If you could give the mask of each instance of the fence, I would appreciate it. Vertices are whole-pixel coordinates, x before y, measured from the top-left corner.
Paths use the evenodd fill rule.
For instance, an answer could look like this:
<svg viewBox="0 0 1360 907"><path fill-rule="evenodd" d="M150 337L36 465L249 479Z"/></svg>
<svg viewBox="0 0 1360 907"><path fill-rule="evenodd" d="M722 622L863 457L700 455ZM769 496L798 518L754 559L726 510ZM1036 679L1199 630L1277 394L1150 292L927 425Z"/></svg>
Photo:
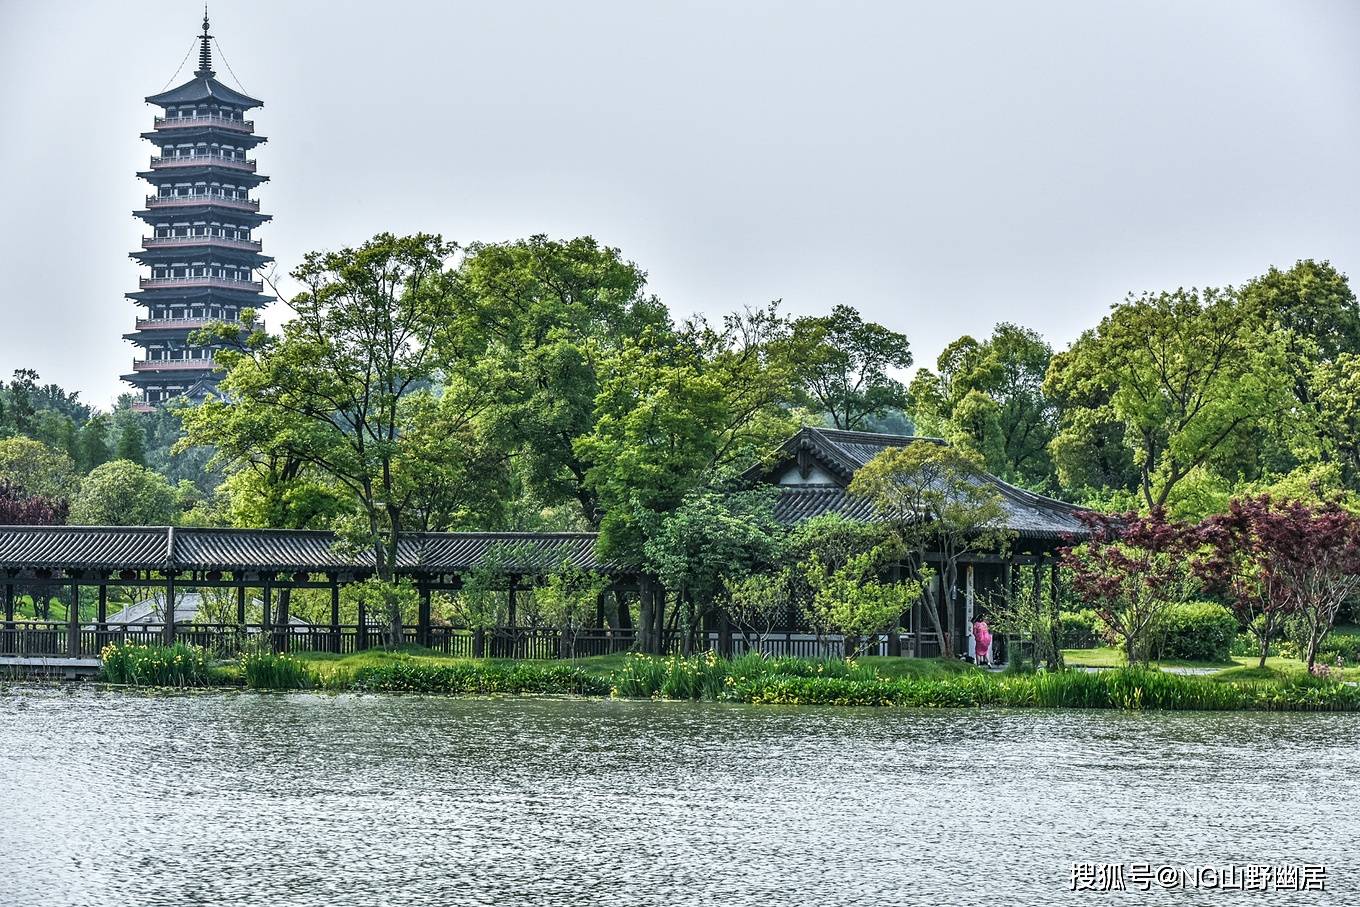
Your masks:
<svg viewBox="0 0 1360 907"><path fill-rule="evenodd" d="M449 656L548 659L605 655L633 650L636 642L635 630L627 629L591 628L568 634L553 628L500 627L480 631L444 626L432 626L425 644L432 650ZM203 647L218 657L232 657L241 652L248 642L267 638L274 650L346 654L386 646L389 642L387 626L366 625L266 627L259 625L188 623L175 626L175 641ZM109 644L157 645L164 642L163 624L82 623L77 628L63 621L22 620L0 624L0 655L55 658L95 657ZM789 631L749 637L734 634L729 642L733 656L755 651L768 656L839 657L846 652L844 638ZM888 635L878 635L855 647L865 654L887 656L890 652ZM722 649L724 640L718 633L706 633L691 642L693 650ZM684 638L673 632L663 642L663 651L680 653L684 648ZM402 636L404 644L420 644L420 627L406 624ZM912 634L899 635L899 652L914 654ZM933 643L919 654L937 655Z"/></svg>

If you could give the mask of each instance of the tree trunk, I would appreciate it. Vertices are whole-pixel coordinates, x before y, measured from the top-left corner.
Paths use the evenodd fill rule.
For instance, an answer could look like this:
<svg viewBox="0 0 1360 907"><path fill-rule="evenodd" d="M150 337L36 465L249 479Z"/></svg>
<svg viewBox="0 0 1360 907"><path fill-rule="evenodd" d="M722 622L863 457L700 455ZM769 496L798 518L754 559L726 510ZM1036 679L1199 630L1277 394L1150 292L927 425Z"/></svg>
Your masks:
<svg viewBox="0 0 1360 907"><path fill-rule="evenodd" d="M647 577L642 577L639 582L639 617L637 631L636 642L638 649L644 653L651 654L654 650L652 640L655 623L654 616L653 581Z"/></svg>

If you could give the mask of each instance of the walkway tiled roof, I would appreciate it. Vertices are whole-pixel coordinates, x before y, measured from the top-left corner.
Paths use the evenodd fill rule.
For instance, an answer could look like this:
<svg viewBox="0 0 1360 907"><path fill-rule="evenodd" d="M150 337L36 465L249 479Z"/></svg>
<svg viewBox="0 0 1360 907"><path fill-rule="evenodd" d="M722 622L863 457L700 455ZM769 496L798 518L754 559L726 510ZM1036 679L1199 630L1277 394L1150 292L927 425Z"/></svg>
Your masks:
<svg viewBox="0 0 1360 907"><path fill-rule="evenodd" d="M837 484L784 485L776 505L775 514L782 522L795 523L833 512L852 520L875 520L877 516L869 502L850 495L846 488L856 471L885 450L917 443L945 444L941 439L805 427L781 446L772 460L756 472L769 478L801 456L810 457L838 480ZM1005 515L1005 528L1024 538L1055 540L1086 535L1087 531L1076 515L1082 508L1017 487L985 473L978 480L992 485L999 494Z"/></svg>
<svg viewBox="0 0 1360 907"><path fill-rule="evenodd" d="M47 569L143 569L277 571L317 573L370 570L374 561L372 551L346 551L331 532L295 530L255 530L149 527L15 526L0 528L0 568ZM414 533L402 538L398 547L398 571L412 576L461 573L480 565L495 553L505 572L550 572L566 560L581 569L616 572L618 565L599 561L595 554L596 534L592 533Z"/></svg>

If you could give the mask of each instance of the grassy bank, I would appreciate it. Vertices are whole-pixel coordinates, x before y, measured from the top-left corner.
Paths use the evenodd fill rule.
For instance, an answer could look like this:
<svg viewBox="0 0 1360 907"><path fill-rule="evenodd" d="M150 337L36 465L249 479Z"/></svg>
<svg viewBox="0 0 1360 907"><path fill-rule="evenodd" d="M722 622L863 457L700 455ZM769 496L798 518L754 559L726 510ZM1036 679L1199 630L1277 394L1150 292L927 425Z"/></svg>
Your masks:
<svg viewBox="0 0 1360 907"><path fill-rule="evenodd" d="M944 708L1019 707L1125 709L1360 711L1360 687L1275 668L1236 667L1205 676L1181 676L1150 668L1114 668L1110 670L1021 673L989 673L960 662L935 659L869 658L857 661L748 657L725 659L709 654L685 658L619 654L564 662L450 658L423 650L371 651L343 656L315 653L284 655L255 653L209 671L198 669L202 662L182 650L170 658L195 664L192 678L171 679L160 673L127 673L126 662L134 658L151 663L165 662L153 651L110 654L108 680L136 684L212 685L233 684L260 690L316 689L342 691L451 695L544 694L654 698L759 704L880 706Z"/></svg>

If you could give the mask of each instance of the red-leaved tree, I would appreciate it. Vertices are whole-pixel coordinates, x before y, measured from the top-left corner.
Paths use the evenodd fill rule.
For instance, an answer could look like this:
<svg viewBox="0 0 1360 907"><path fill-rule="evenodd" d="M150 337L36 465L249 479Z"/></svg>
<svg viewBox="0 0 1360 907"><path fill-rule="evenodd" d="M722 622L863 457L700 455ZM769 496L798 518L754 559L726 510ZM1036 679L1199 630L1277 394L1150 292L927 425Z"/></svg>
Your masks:
<svg viewBox="0 0 1360 907"><path fill-rule="evenodd" d="M1288 586L1288 571L1281 569L1282 561L1290 555L1276 546L1290 535L1282 530L1291 517L1274 505L1268 496L1231 500L1227 513L1207 517L1199 526L1198 536L1203 548L1191 559L1192 568L1207 590L1224 596L1238 619L1255 639L1259 650L1259 666L1265 667L1271 641L1283 628L1287 619L1298 611L1301 602Z"/></svg>
<svg viewBox="0 0 1360 907"><path fill-rule="evenodd" d="M68 513L69 506L67 501L50 499L40 495L30 494L21 488L8 481L0 481L0 525L59 525L65 523Z"/></svg>
<svg viewBox="0 0 1360 907"><path fill-rule="evenodd" d="M1248 607L1253 610L1239 612L1239 617L1265 612L1288 617L1309 670L1315 665L1318 648L1331 630L1342 604L1360 588L1360 518L1333 502L1316 505L1295 501L1276 501L1265 495L1233 502L1227 514L1205 521L1205 540L1213 548L1200 572L1230 594L1236 608ZM1262 665L1266 655L1266 637L1252 629L1262 645Z"/></svg>
<svg viewBox="0 0 1360 907"><path fill-rule="evenodd" d="M1184 599L1192 579L1187 564L1187 554L1193 542L1193 531L1183 524L1170 521L1159 507L1149 515L1088 513L1079 515L1092 533L1088 541L1062 549L1062 565L1070 571L1073 588L1096 613L1121 644L1128 662L1149 661L1151 652L1149 636L1159 616L1172 604Z"/></svg>

